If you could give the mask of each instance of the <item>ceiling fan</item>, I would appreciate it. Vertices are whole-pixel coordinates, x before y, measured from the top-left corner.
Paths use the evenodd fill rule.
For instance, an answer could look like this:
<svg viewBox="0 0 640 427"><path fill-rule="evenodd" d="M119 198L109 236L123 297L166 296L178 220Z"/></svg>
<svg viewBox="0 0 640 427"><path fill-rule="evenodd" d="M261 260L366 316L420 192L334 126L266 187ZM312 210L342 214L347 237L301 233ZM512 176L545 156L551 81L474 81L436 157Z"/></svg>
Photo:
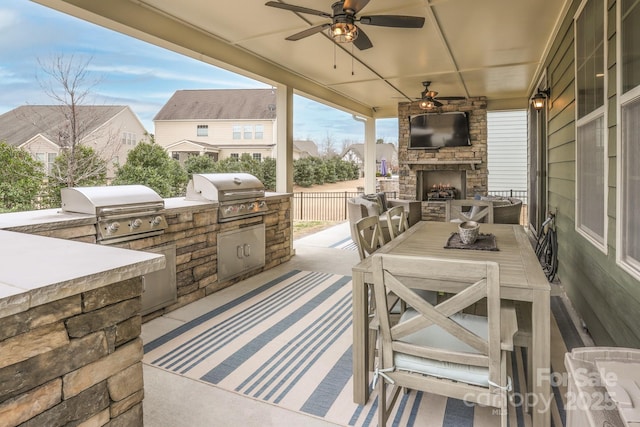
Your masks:
<svg viewBox="0 0 640 427"><path fill-rule="evenodd" d="M377 26L403 28L423 28L425 17L394 15L379 15L356 17L356 14L368 4L369 0L346 0L335 2L332 6L332 14L304 7L269 0L265 5L298 13L311 14L331 19L331 23L326 23L309 28L286 38L286 40L295 41L328 29L330 34L335 41L340 43L353 42L356 47L361 50L369 49L373 46L367 35L355 23Z"/></svg>
<svg viewBox="0 0 640 427"><path fill-rule="evenodd" d="M421 96L422 97L418 98L420 108L426 110L434 108L444 106L440 101L463 100L467 97L459 96L437 97L438 92L430 90L429 91L429 87L432 81L424 81L422 83L425 89L421 92Z"/></svg>

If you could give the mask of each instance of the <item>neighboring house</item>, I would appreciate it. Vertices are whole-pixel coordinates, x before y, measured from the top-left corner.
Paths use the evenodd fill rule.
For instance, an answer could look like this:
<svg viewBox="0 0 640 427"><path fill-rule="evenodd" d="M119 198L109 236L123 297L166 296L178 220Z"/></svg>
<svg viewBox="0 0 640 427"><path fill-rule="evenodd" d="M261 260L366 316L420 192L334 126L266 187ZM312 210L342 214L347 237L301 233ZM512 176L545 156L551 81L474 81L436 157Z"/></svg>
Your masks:
<svg viewBox="0 0 640 427"><path fill-rule="evenodd" d="M293 159L296 160L301 158L310 157L319 157L318 148L314 141L308 140L293 140Z"/></svg>
<svg viewBox="0 0 640 427"><path fill-rule="evenodd" d="M48 173L56 157L64 147L68 146L68 136L69 132L66 118L69 106L64 105L26 105L0 115L0 141L5 141L10 145L26 150L35 158L44 163ZM76 107L76 119L80 122L81 136L81 144L92 147L108 164L107 179L114 178L115 164L125 164L128 152L140 141L148 139L146 130L136 115L128 106L116 105L97 106L83 105Z"/></svg>
<svg viewBox="0 0 640 427"><path fill-rule="evenodd" d="M380 172L382 160L386 160L387 171L397 172L398 168L398 160L397 147L391 143L381 143L379 144L375 144L376 150L376 171ZM362 174L364 163L364 143L356 143L347 147L340 157L346 161L354 161L359 167Z"/></svg>
<svg viewBox="0 0 640 427"><path fill-rule="evenodd" d="M155 141L167 150L171 156L183 162L189 155L208 155L220 160L232 157L238 158L246 153L258 160L268 157L275 157L276 133L275 112L276 99L275 92L270 89L212 89L210 90L182 90L176 91L154 118L155 134Z"/></svg>

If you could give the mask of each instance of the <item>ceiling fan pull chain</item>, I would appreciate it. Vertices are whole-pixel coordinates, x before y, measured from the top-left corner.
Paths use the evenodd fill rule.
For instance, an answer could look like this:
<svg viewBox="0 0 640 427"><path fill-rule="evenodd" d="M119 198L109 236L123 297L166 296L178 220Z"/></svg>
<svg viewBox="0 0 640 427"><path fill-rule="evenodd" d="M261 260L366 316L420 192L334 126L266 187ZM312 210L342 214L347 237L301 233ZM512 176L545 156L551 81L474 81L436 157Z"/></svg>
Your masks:
<svg viewBox="0 0 640 427"><path fill-rule="evenodd" d="M352 76L355 75L354 70L354 63L353 48L353 44L351 44L351 74Z"/></svg>
<svg viewBox="0 0 640 427"><path fill-rule="evenodd" d="M334 41L333 45L334 49L333 56L333 68L335 69L337 68L336 63L336 44Z"/></svg>

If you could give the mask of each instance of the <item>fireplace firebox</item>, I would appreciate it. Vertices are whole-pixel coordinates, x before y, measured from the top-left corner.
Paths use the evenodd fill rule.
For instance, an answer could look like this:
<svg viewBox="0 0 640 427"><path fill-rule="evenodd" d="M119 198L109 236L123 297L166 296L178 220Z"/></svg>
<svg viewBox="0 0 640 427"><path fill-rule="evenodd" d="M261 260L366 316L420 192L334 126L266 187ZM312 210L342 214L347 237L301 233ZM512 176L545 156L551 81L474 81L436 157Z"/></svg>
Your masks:
<svg viewBox="0 0 640 427"><path fill-rule="evenodd" d="M429 170L417 171L416 199L422 201L444 201L452 199L466 199L466 171Z"/></svg>

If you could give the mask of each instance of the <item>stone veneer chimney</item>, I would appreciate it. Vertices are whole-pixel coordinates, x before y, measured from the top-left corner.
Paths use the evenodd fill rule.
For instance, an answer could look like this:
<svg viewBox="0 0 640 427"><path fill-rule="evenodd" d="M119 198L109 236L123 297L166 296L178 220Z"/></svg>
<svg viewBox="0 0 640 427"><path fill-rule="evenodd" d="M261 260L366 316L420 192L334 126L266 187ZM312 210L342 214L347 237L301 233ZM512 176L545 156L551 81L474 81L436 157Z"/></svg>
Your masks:
<svg viewBox="0 0 640 427"><path fill-rule="evenodd" d="M410 116L426 113L419 108L418 102L398 104L399 140L398 150L399 172L399 190L401 199L414 200L422 200L422 197L418 192L418 171L464 171L466 197L471 198L476 194L486 195L487 189L488 172L487 165L487 103L485 97L476 97L461 101L449 101L443 106L439 108L439 112L448 112L459 111L468 112L471 145L462 147L443 147L438 150L408 149L410 130ZM422 201L422 220L444 220L446 201Z"/></svg>

